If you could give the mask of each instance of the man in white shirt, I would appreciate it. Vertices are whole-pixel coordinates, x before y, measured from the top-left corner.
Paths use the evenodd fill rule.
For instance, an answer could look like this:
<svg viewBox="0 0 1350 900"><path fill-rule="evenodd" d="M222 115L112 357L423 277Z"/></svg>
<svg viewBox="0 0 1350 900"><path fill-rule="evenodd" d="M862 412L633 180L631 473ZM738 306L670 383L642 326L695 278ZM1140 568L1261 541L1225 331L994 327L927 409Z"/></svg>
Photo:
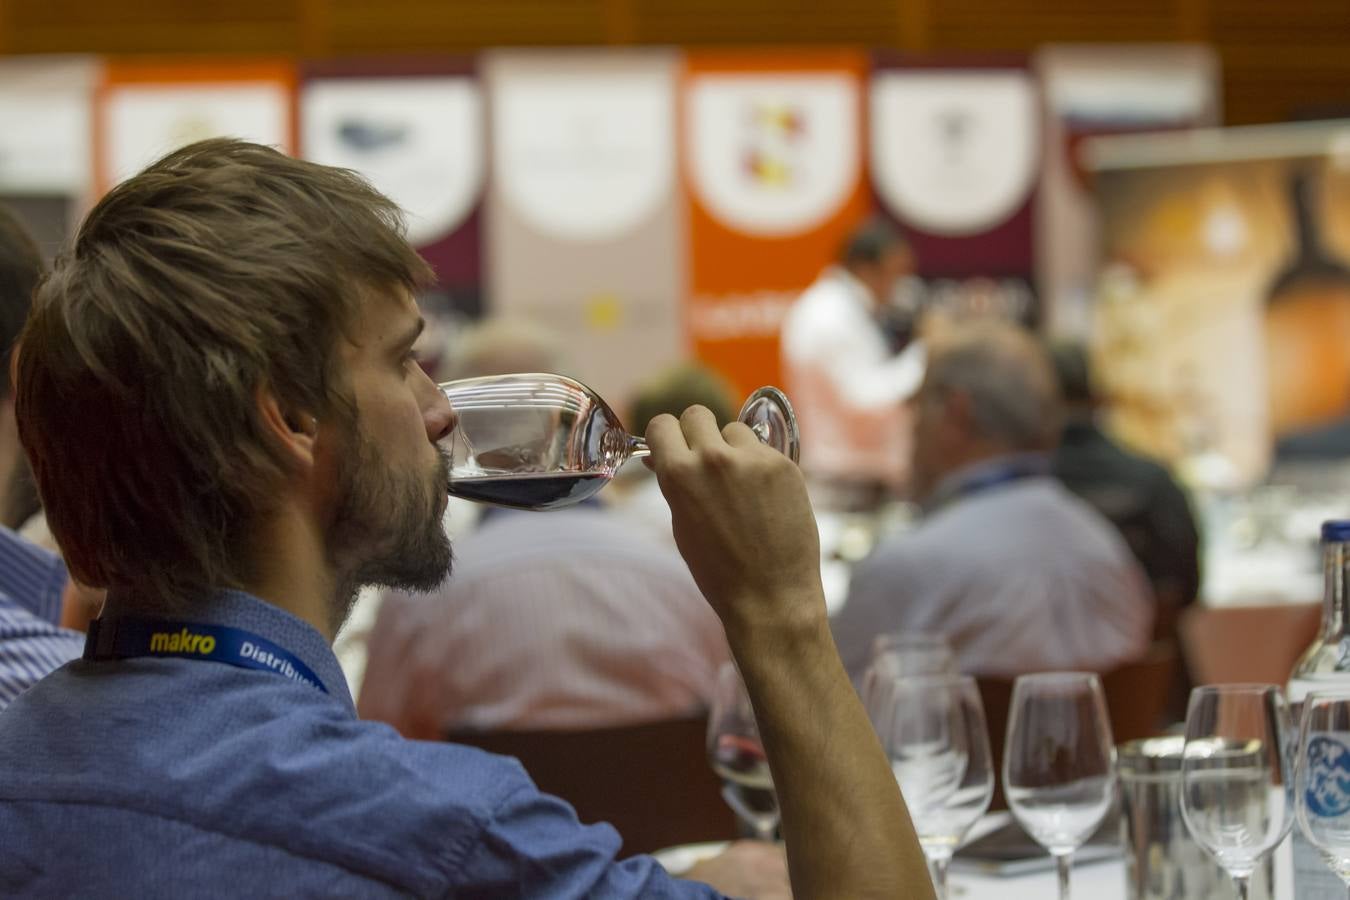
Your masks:
<svg viewBox="0 0 1350 900"><path fill-rule="evenodd" d="M904 402L916 391L923 377L925 360L922 342L914 341L896 356L876 317L890 299L898 282L913 271L913 254L898 232L879 220L865 225L845 243L839 263L826 269L786 315L781 335L781 358L786 385L802 428L802 468L814 482L830 486L862 488L900 485L905 477L908 431Z"/></svg>
<svg viewBox="0 0 1350 900"><path fill-rule="evenodd" d="M942 633L955 649L962 672L1001 677L1052 669L1106 671L1143 656L1151 637L1153 605L1144 574L1115 527L1051 476L1049 454L1057 441L1062 415L1058 384L1043 346L1018 328L992 325L969 328L933 346L929 369L915 404L913 487L926 512L918 530L884 540L854 571L845 605L831 624L845 666L855 678L867 667L873 639L883 633L905 631Z"/></svg>

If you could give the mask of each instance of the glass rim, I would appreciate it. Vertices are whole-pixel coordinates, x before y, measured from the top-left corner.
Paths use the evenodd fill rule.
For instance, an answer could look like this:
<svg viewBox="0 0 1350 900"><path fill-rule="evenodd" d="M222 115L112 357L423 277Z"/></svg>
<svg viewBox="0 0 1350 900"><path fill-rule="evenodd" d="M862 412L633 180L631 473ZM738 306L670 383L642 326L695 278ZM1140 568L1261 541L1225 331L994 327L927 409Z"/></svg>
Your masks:
<svg viewBox="0 0 1350 900"><path fill-rule="evenodd" d="M1256 694L1274 691L1283 695L1283 690L1280 685L1272 683L1242 682L1206 685L1198 685L1192 688L1191 697L1203 694L1212 694L1216 695L1229 694Z"/></svg>
<svg viewBox="0 0 1350 900"><path fill-rule="evenodd" d="M1031 673L1016 676L1014 680L1014 688L1019 684L1058 684L1081 683L1095 683L1099 685L1101 680L1098 673L1083 671L1066 670L1047 672Z"/></svg>
<svg viewBox="0 0 1350 900"><path fill-rule="evenodd" d="M902 675L890 677L883 676L888 683L930 687L942 686L961 687L974 687L978 690L978 683L974 676L962 673L946 673L937 672L911 675Z"/></svg>

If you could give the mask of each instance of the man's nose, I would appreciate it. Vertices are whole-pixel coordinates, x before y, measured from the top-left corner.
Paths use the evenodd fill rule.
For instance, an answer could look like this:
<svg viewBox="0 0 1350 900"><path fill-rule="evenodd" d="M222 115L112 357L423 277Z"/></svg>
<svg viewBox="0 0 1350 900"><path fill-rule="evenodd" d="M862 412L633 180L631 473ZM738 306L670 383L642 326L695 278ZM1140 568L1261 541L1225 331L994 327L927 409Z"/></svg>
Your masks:
<svg viewBox="0 0 1350 900"><path fill-rule="evenodd" d="M446 395L428 376L426 381L430 394L422 410L428 437L432 443L436 443L449 436L457 424L458 418Z"/></svg>

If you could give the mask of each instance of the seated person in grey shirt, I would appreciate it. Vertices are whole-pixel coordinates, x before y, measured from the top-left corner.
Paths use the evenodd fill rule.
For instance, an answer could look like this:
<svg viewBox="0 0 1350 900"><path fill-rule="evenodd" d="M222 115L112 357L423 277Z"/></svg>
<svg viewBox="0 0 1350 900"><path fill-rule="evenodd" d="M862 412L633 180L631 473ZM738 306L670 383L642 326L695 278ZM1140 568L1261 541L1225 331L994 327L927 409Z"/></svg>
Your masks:
<svg viewBox="0 0 1350 900"><path fill-rule="evenodd" d="M414 298L433 275L404 239L397 207L357 176L240 141L210 140L183 147L117 186L96 205L38 293L16 355L17 420L50 520L76 579L109 594L80 659L61 667L0 713L0 894L9 897L171 897L206 894L281 897L716 897L710 884L672 878L650 857L623 858L612 827L579 823L568 805L539 791L516 761L448 743L405 740L387 725L360 720L330 644L363 583L430 590L448 574L452 553L441 526L449 471L437 442L453 430L457 415L411 352L424 323ZM719 431L710 411L697 407L649 425L650 461L672 507L675 539L696 583L721 621L754 703L778 797L795 897L932 898L931 880L897 785L830 640L818 568L818 540L799 469L736 422Z"/></svg>
<svg viewBox="0 0 1350 900"><path fill-rule="evenodd" d="M925 380L917 399L912 486L926 513L915 532L884 538L853 574L847 599L832 625L844 663L855 679L866 669L874 637L893 631L943 633L954 647L963 672L1000 677L1050 669L1106 670L1142 655L1149 643L1153 611L1146 579L1113 526L1051 476L1047 453L1055 446L1062 418L1059 390L1044 347L1014 326L981 325L964 328L933 348Z"/></svg>

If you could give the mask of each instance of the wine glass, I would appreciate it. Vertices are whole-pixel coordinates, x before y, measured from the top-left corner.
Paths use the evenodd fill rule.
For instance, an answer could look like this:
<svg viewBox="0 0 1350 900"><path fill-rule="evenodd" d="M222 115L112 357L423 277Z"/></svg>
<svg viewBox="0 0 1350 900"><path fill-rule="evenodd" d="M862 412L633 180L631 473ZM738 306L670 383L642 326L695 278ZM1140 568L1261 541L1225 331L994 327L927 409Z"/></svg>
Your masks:
<svg viewBox="0 0 1350 900"><path fill-rule="evenodd" d="M471 500L525 509L544 510L570 506L598 492L627 460L650 455L645 439L628 434L613 411L594 391L574 379L555 374L527 373L479 377L443 383L440 387L458 416L457 426L439 443L449 456L450 472L449 494ZM760 440L798 462L799 434L795 417L786 396L775 387L761 387L748 398L738 417Z"/></svg>
<svg viewBox="0 0 1350 900"><path fill-rule="evenodd" d="M1019 676L1014 683L1005 746L1003 776L1009 807L1023 828L1056 859L1060 900L1069 900L1072 853L1083 844L1101 823L1114 800L1114 745L1100 681L1095 674L1064 672Z"/></svg>
<svg viewBox="0 0 1350 900"><path fill-rule="evenodd" d="M1293 775L1290 764L1292 731L1288 707L1281 691L1273 685L1218 685L1193 688L1188 705L1181 777L1183 819L1196 842L1210 852L1233 879L1239 900L1247 900L1249 878L1257 866L1291 831L1293 812Z"/></svg>
<svg viewBox="0 0 1350 900"><path fill-rule="evenodd" d="M748 825L760 840L773 841L780 819L780 813L769 767L750 702L739 674L733 663L727 661L719 669L708 722L707 750L711 766L723 781L722 797L739 818Z"/></svg>
<svg viewBox="0 0 1350 900"><path fill-rule="evenodd" d="M949 643L942 635L917 632L899 632L877 636L873 642L869 666L864 672L860 685L860 695L865 707L870 708L875 693L895 678L927 675L958 674L955 656Z"/></svg>
<svg viewBox="0 0 1350 900"><path fill-rule="evenodd" d="M932 872L939 900L947 897L947 867L956 848L969 829L989 807L995 785L985 717L979 692L972 677L947 674L932 674L890 679L879 686L867 708L891 765Z"/></svg>
<svg viewBox="0 0 1350 900"><path fill-rule="evenodd" d="M1295 769L1295 807L1299 826L1311 844L1319 850L1329 866L1350 890L1350 692L1319 692L1311 694L1304 700Z"/></svg>

